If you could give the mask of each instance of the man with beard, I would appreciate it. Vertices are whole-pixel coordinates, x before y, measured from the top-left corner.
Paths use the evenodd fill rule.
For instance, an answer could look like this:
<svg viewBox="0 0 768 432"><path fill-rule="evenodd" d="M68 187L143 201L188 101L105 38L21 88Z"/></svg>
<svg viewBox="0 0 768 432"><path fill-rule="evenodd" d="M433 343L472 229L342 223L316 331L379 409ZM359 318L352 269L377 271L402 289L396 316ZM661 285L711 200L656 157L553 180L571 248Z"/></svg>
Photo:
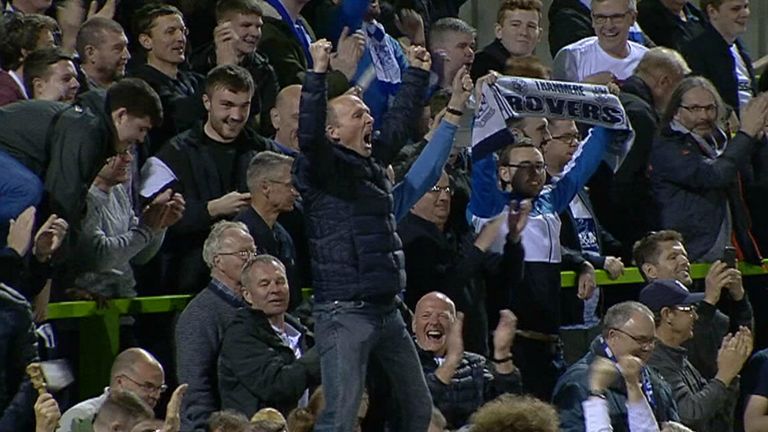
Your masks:
<svg viewBox="0 0 768 432"><path fill-rule="evenodd" d="M767 123L768 95L758 96L743 109L740 130L731 138L718 127L718 119L722 118L725 107L715 87L704 77L691 77L683 80L673 93L661 121L661 131L653 143L650 156L652 192L657 205L660 227L679 231L686 241L690 257L694 261L713 262L722 256L724 247L735 241L739 258L756 264L760 264L760 253L750 234L750 221L739 187L739 172L747 168L751 156L764 132Z"/></svg>
<svg viewBox="0 0 768 432"><path fill-rule="evenodd" d="M637 302L630 301L617 304L608 309L603 319L602 334L594 340L588 353L570 368L558 381L553 398L553 404L557 407L560 418L560 430L566 432L585 432L585 424L583 403L594 396L607 401L612 430L618 432L629 432L634 410L635 416L639 408L628 402L632 394L642 393L649 404L658 423L678 420L677 408L668 385L661 377L659 373L645 366L652 353L656 342L655 335L654 315L647 307ZM642 362L643 366L639 374L640 380L632 385L626 385L622 382L596 388L590 378L589 367L597 357L606 358L618 366L629 360Z"/></svg>
<svg viewBox="0 0 768 432"><path fill-rule="evenodd" d="M510 310L501 310L499 323L494 333L494 357L487 359L482 355L464 350L463 324L464 314L457 311L454 303L447 295L437 292L430 292L421 297L415 308L412 326L423 371L435 405L446 417L449 428L454 429L464 426L472 413L485 403L505 393L521 393L520 373L512 361L511 348L514 340L517 320Z"/></svg>
<svg viewBox="0 0 768 432"><path fill-rule="evenodd" d="M511 200L533 199L532 210L522 236L526 267L522 283L508 280L506 288L511 292L511 308L519 318L519 338L515 345L515 355L523 376L523 384L527 391L544 400L549 399L556 380L562 370L562 354L558 334L561 321L560 298L560 275L561 261L559 213L565 210L574 197L598 167L607 144L615 133L600 127L593 128L589 136L580 143L580 149L558 182L545 189L546 165L541 152L521 130L522 120L514 119L509 127L514 137L513 144L503 148L497 162L492 151L477 151L473 153L472 192L469 209L472 214L476 231L505 210ZM498 252L502 250L504 236L508 233L509 227L503 224L500 233L490 250ZM594 284L586 284L578 290L579 300L593 296Z"/></svg>
<svg viewBox="0 0 768 432"><path fill-rule="evenodd" d="M150 172L152 167L166 165L176 178L168 183L173 190L183 194L187 203L183 218L167 233L164 252L166 274L178 279L164 284L170 288L176 288L183 292L194 292L207 283L208 272L202 260L202 247L212 224L218 220L230 218L249 205L250 194L238 192L247 190L245 171L254 152L265 149L265 141L246 127L254 85L250 73L241 67L233 65L223 65L215 68L208 74L203 102L208 112L207 121L172 138L158 153L156 158L150 158L144 169Z"/></svg>
<svg viewBox="0 0 768 432"><path fill-rule="evenodd" d="M80 61L80 92L101 88L107 88L125 75L125 68L130 57L127 38L121 25L115 21L104 17L93 17L82 24L78 32L76 42L76 48Z"/></svg>

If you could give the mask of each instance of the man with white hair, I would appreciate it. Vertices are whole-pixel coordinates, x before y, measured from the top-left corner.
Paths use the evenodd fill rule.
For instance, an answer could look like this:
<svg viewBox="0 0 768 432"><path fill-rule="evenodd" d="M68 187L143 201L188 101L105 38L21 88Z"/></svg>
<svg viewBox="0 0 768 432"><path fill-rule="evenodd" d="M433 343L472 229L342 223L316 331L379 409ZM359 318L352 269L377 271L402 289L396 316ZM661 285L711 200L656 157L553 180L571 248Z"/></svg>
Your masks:
<svg viewBox="0 0 768 432"><path fill-rule="evenodd" d="M553 78L559 80L605 84L616 81L622 81L630 77L647 50L644 46L629 40L630 28L634 25L637 13L636 0L592 0L591 4L592 8L591 15L595 36L585 38L564 47L555 56L553 66Z"/></svg>
<svg viewBox="0 0 768 432"><path fill-rule="evenodd" d="M225 329L234 317L237 309L246 306L242 299L240 279L242 267L251 257L256 255L256 246L246 227L242 222L220 221L214 225L203 247L203 259L211 270L211 282L187 306L180 316L175 331L177 372L178 382L189 383L188 394L183 403L181 415L182 429L186 431L205 431L208 417L220 408L217 381L217 360Z"/></svg>

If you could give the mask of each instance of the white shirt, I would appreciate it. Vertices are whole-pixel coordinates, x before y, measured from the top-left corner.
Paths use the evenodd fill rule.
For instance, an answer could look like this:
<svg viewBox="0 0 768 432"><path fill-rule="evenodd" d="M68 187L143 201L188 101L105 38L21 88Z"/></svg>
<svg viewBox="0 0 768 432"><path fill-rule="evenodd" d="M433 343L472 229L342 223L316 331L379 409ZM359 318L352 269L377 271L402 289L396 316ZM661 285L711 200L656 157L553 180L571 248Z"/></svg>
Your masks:
<svg viewBox="0 0 768 432"><path fill-rule="evenodd" d="M745 63L738 49L736 44L732 44L730 50L731 54L735 62L735 70L737 78L738 86L739 108L744 107L753 96L752 91L751 80Z"/></svg>
<svg viewBox="0 0 768 432"><path fill-rule="evenodd" d="M618 80L625 80L629 78L648 49L640 44L628 41L629 55L624 58L617 58L605 52L599 44L597 36L593 36L581 40L562 48L555 57L553 65L553 78L557 80L581 82L587 77L602 72L611 72Z"/></svg>
<svg viewBox="0 0 768 432"><path fill-rule="evenodd" d="M271 325L273 329L280 338L285 346L289 347L293 351L296 359L302 358L302 354L300 345L301 333L296 329L286 322L284 324L284 329L280 329L278 326ZM301 408L308 406L309 397L308 388L302 395L298 402L298 407Z"/></svg>

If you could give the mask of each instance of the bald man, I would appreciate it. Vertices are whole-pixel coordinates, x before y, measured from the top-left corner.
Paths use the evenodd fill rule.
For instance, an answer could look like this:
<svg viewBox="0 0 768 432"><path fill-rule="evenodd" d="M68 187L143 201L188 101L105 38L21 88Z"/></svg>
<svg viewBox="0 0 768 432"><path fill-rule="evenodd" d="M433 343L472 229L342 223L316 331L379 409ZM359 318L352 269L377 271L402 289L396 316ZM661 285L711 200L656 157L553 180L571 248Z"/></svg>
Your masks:
<svg viewBox="0 0 768 432"><path fill-rule="evenodd" d="M501 310L499 323L494 334L494 358L488 359L478 354L465 351L462 334L464 314L457 313L454 302L445 294L437 292L431 292L424 295L418 302L415 309L412 326L423 371L435 406L445 415L450 429L457 429L465 425L471 414L484 403L504 393L522 393L520 372L512 362L511 350L516 328L516 317L508 310Z"/></svg>
<svg viewBox="0 0 768 432"><path fill-rule="evenodd" d="M298 130L299 108L299 104L302 86L297 84L285 87L278 93L274 107L270 111L270 117L272 125L276 132L273 141L278 149L283 153L290 156L295 157L299 151Z"/></svg>
<svg viewBox="0 0 768 432"><path fill-rule="evenodd" d="M153 409L161 395L168 388L164 383L164 371L162 366L153 355L141 348L130 348L118 354L113 363L110 375L110 384L100 396L86 400L74 406L64 413L59 422L58 432L69 432L74 430L74 423L91 422L95 425L95 416L113 392L121 392L127 390L134 393L146 404Z"/></svg>

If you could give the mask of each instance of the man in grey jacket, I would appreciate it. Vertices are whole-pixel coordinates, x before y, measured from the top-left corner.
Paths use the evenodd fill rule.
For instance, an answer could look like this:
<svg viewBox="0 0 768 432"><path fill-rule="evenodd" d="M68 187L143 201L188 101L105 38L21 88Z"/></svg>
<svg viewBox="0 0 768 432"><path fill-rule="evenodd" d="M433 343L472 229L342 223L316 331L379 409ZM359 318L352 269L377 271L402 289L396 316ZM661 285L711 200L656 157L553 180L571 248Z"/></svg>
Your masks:
<svg viewBox="0 0 768 432"><path fill-rule="evenodd" d="M203 259L211 270L211 282L187 306L180 316L175 329L176 359L178 381L189 384L186 396L183 400L181 414L182 431L205 431L208 418L212 413L220 409L217 379L217 361L225 330L233 319L238 308L247 306L242 299L242 289L240 279L243 265L252 257L256 255L256 246L245 225L240 222L221 221L213 225L210 233L203 246Z"/></svg>
<svg viewBox="0 0 768 432"><path fill-rule="evenodd" d="M714 378L710 380L705 379L687 358L687 350L681 346L684 342L694 336L694 322L698 318L696 304L704 298L704 293L691 293L672 280L659 280L651 283L640 292L640 301L652 310L655 318L657 343L648 364L658 370L671 387L682 423L698 432L727 432L733 430L733 419L735 403L738 397L738 374L752 351L752 336L749 328L743 327L736 333L727 335L724 339L717 355L717 372Z"/></svg>

